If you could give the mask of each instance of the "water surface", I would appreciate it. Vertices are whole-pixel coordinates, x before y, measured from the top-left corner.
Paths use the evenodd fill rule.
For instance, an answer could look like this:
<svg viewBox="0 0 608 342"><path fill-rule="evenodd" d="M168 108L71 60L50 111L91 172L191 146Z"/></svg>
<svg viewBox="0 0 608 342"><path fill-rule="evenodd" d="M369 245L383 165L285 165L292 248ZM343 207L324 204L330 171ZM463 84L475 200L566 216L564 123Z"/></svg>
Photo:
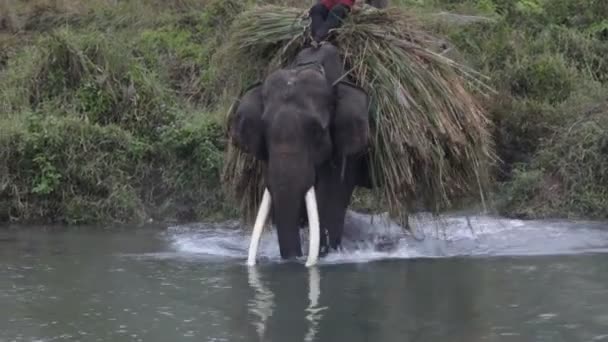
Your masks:
<svg viewBox="0 0 608 342"><path fill-rule="evenodd" d="M469 223L463 216L445 219L445 232L423 220L417 223L419 240L408 236L396 225L354 214L349 219L350 232L345 241L345 250L323 260L318 267L307 269L300 263L279 261L275 233L267 231L262 240L258 266L250 269L244 265L249 237L231 223L222 226L196 225L160 228L46 230L40 227L0 230L0 341L375 341L608 341L608 224L586 222L528 222L475 216Z"/></svg>

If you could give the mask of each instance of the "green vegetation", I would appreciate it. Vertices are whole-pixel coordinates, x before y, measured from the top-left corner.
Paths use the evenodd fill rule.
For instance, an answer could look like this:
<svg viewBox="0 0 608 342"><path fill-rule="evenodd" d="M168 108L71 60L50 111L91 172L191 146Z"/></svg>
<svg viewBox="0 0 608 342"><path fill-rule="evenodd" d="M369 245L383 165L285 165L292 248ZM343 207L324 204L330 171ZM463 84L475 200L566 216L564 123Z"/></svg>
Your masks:
<svg viewBox="0 0 608 342"><path fill-rule="evenodd" d="M223 56L227 29L236 15L253 3L277 3L304 6L298 1L142 0L123 1L46 0L0 0L0 221L81 223L143 221L151 218L161 220L195 220L219 218L235 214L234 205L227 201L219 183L226 146L223 122L232 85L252 77ZM608 3L604 0L394 0L393 4L417 13L428 30L448 37L446 55L489 76L498 95L484 102L494 123L495 146L501 162L496 169L495 204L502 214L523 217L567 217L608 218L608 15ZM358 197L358 206L367 202Z"/></svg>
<svg viewBox="0 0 608 342"><path fill-rule="evenodd" d="M134 3L115 6L108 4L82 8L77 17L82 19L72 24L52 24L52 30L37 33L29 17L41 9L23 8L23 12L13 12L14 20L23 20L23 27L15 32L31 42L24 46L9 32L4 33L2 41L9 51L4 65L0 71L0 161L0 221L88 223L109 221L122 222L143 222L149 219L194 220L217 217L229 213L218 183L225 143L219 113L203 105L204 77L217 35L225 21L211 23L210 15L220 2L212 2L196 11L182 12L181 8L160 8L142 1L136 7ZM54 7L42 7L46 23L55 20L61 21L67 10Z"/></svg>
<svg viewBox="0 0 608 342"><path fill-rule="evenodd" d="M499 90L499 96L487 104L496 127L495 134L498 155L503 161L497 173L498 179L496 198L497 207L502 214L527 218L568 217L608 219L608 174L605 142L608 137L608 59L608 2L600 0L522 0L516 1L496 0L442 1L434 1L448 10L459 10L463 13L481 18L464 26L457 16L448 24L436 17L429 21L429 28L445 33L463 58L473 67L492 77L494 87ZM429 7L422 10L429 16Z"/></svg>

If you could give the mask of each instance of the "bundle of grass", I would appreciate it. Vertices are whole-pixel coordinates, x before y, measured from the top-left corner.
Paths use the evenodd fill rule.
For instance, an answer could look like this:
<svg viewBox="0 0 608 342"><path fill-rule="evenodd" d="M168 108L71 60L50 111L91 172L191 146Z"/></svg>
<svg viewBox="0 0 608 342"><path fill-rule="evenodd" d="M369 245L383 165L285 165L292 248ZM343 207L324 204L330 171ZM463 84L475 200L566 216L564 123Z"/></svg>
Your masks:
<svg viewBox="0 0 608 342"><path fill-rule="evenodd" d="M353 11L341 28L334 31L332 40L342 55L351 80L364 88L372 98L372 127L374 132L370 154L370 165L379 198L394 216L402 218L415 210L426 210L437 213L451 206L454 199L480 195L482 202L489 175L488 167L494 159L488 120L474 92L484 95L491 90L483 82L479 74L441 55L434 49L444 40L431 36L420 29L415 17L397 8L379 10L371 7L362 7ZM309 20L302 9L276 6L263 6L247 11L235 22L226 55L236 60L261 61L259 65L248 65L249 71L260 79L269 71L290 62L309 39ZM252 158L233 148L228 153L224 170L224 182L240 202L246 218L251 219L261 193L261 165Z"/></svg>

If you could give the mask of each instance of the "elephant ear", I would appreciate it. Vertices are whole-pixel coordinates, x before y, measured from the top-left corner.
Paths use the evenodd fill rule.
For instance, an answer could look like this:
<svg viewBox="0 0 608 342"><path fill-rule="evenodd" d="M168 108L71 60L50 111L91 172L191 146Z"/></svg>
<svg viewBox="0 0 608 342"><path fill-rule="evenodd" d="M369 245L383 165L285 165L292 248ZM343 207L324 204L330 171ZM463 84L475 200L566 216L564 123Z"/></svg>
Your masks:
<svg viewBox="0 0 608 342"><path fill-rule="evenodd" d="M339 155L347 156L356 154L364 151L367 147L370 139L369 126L369 96L363 89L349 82L341 81L336 86L336 103L333 121L333 136L334 144Z"/></svg>
<svg viewBox="0 0 608 342"><path fill-rule="evenodd" d="M262 92L262 82L258 82L245 90L243 95L240 98L233 106L229 119L228 124L230 138L233 140L234 145L246 153L253 155L259 159L265 160L265 152L263 134L262 115L264 110Z"/></svg>

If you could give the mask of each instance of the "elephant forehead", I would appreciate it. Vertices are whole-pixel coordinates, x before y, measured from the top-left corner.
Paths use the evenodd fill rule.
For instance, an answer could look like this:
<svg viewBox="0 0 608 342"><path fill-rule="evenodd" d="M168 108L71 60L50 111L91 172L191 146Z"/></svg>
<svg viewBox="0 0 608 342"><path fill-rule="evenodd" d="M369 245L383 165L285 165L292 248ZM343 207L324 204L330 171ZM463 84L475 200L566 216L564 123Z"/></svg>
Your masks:
<svg viewBox="0 0 608 342"><path fill-rule="evenodd" d="M262 116L272 130L277 130L281 136L290 137L295 138L305 132L305 128L312 123L316 123L320 129L327 129L329 125L329 120L330 116L327 108L321 108L311 103L305 104L282 102L277 102L266 107Z"/></svg>
<svg viewBox="0 0 608 342"><path fill-rule="evenodd" d="M265 91L269 93L284 89L288 86L293 87L295 86L300 87L307 85L317 88L322 88L327 82L321 70L317 68L309 67L305 68L282 70L277 71L269 75L265 84ZM306 89L297 89L301 91Z"/></svg>
<svg viewBox="0 0 608 342"><path fill-rule="evenodd" d="M318 76L311 72L311 73L288 74L278 77L269 80L263 91L263 95L265 107L283 107L286 105L292 105L299 109L308 110L321 110L329 107L333 93L331 88L324 78Z"/></svg>

